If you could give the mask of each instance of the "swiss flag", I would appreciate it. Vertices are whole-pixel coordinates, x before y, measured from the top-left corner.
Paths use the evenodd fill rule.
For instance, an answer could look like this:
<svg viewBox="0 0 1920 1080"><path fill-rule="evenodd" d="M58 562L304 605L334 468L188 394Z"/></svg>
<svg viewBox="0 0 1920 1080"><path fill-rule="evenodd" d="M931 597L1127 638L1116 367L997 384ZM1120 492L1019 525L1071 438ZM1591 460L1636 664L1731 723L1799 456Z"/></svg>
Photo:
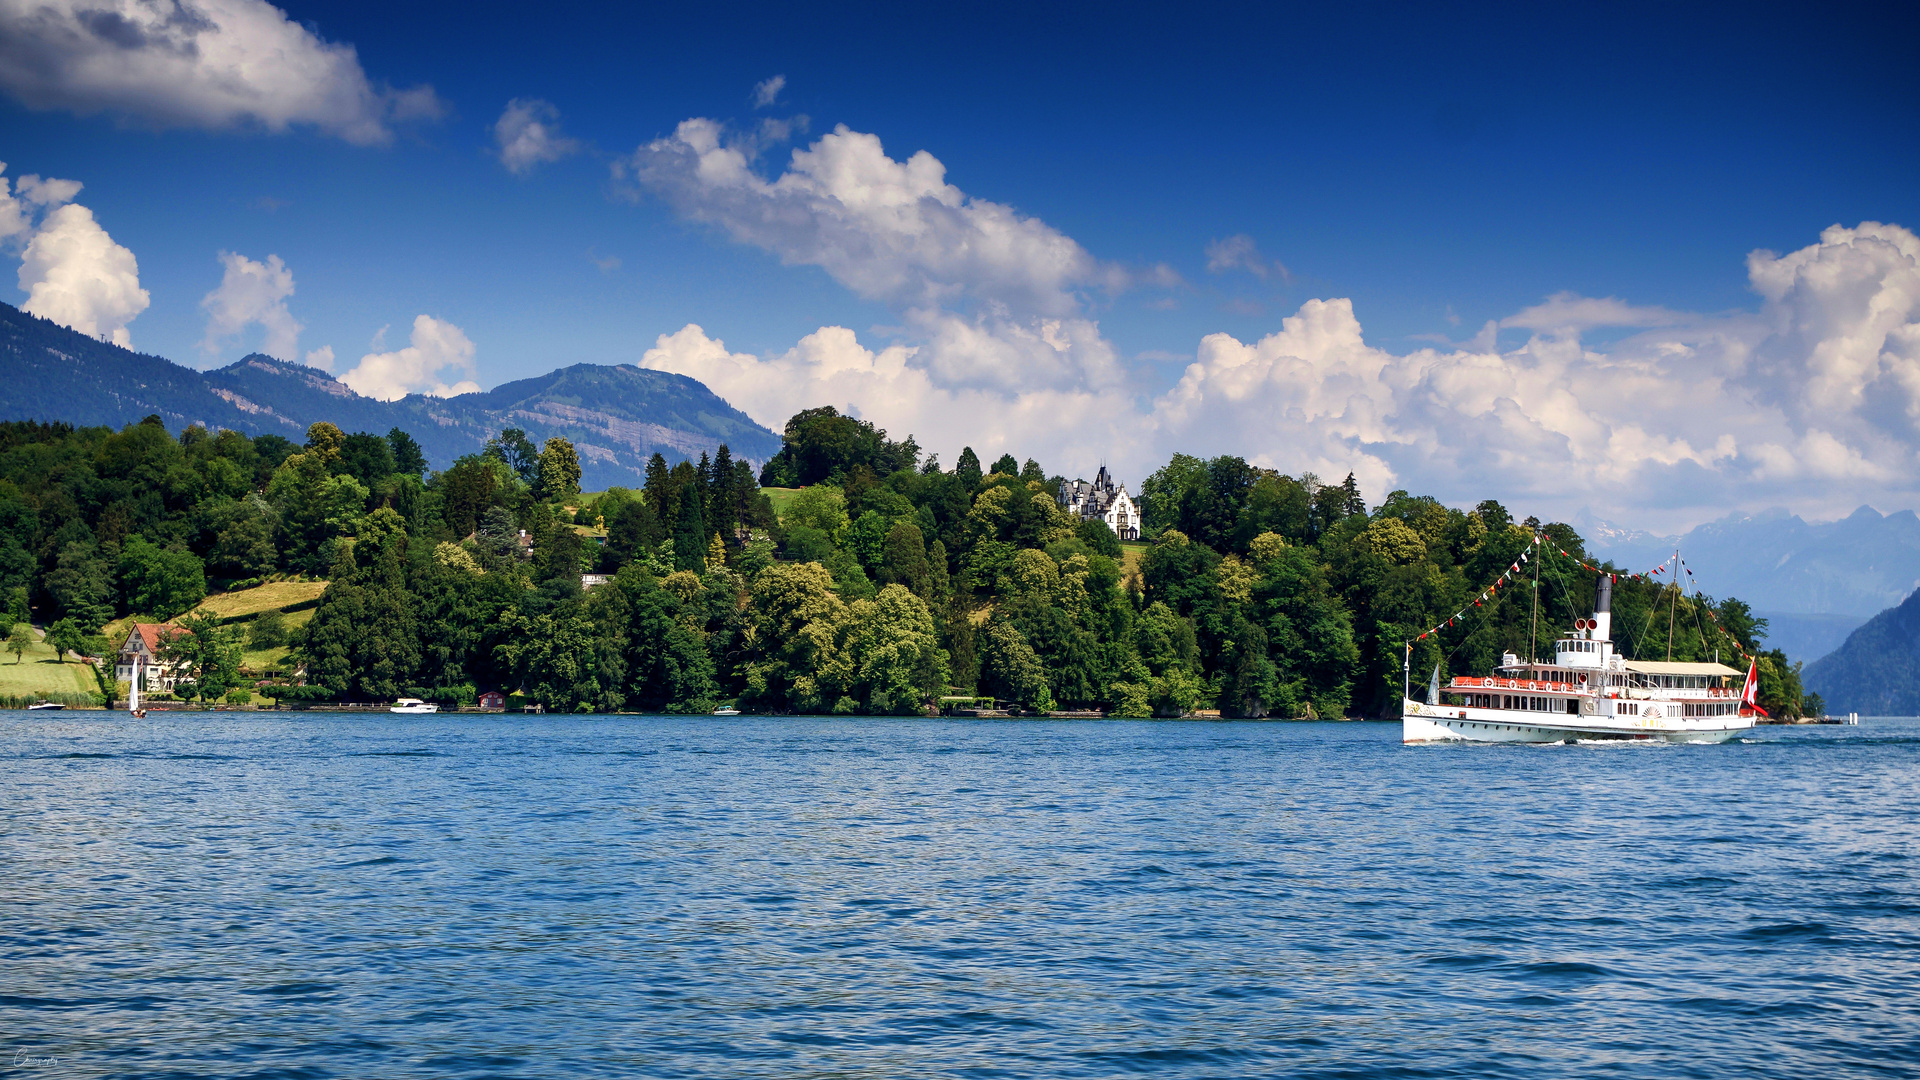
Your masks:
<svg viewBox="0 0 1920 1080"><path fill-rule="evenodd" d="M1757 657L1750 661L1750 669L1745 681L1743 692L1742 705L1752 709L1763 717L1770 715L1757 704L1757 691L1758 687L1757 670Z"/></svg>

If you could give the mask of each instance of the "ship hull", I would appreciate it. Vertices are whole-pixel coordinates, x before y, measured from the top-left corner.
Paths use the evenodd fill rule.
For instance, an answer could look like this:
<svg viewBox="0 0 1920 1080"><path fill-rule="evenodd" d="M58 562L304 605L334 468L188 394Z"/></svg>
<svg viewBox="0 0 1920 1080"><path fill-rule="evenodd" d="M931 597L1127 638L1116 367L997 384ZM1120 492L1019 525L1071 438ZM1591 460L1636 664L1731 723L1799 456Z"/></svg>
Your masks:
<svg viewBox="0 0 1920 1080"><path fill-rule="evenodd" d="M1604 717L1546 714L1535 716L1507 711L1489 713L1422 704L1408 699L1403 704L1403 742L1409 744L1461 742L1545 744L1579 742L1615 742L1718 743L1729 741L1752 730L1751 720L1735 717L1723 718L1719 723L1673 720L1664 725L1654 722L1623 723Z"/></svg>

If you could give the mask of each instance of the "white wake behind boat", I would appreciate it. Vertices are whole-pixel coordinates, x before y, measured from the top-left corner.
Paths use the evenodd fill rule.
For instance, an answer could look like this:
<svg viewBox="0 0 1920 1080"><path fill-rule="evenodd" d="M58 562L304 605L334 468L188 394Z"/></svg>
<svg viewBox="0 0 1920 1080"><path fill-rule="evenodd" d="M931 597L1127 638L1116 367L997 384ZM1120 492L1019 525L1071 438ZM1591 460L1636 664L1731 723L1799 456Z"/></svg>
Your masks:
<svg viewBox="0 0 1920 1080"><path fill-rule="evenodd" d="M1403 743L1456 741L1542 743L1597 741L1725 742L1751 730L1756 722L1756 671L1742 672L1722 664L1636 661L1619 656L1610 638L1611 577L1600 578L1595 615L1590 619L1576 619L1574 633L1557 641L1553 662L1523 662L1508 653L1492 677L1457 677L1442 687L1435 678L1426 702L1403 699Z"/></svg>
<svg viewBox="0 0 1920 1080"><path fill-rule="evenodd" d="M390 713L418 714L437 713L439 708L438 703L431 703L415 698L400 698L390 709Z"/></svg>

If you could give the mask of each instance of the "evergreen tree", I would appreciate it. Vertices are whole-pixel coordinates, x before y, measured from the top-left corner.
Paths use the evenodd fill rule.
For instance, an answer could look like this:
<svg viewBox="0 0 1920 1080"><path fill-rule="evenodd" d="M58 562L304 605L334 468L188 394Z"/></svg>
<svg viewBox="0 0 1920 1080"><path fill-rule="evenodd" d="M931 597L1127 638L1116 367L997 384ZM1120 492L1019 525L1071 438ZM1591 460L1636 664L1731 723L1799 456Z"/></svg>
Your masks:
<svg viewBox="0 0 1920 1080"><path fill-rule="evenodd" d="M420 447L410 434L397 426L388 432L387 439L395 470L398 474L420 478L427 470L428 464Z"/></svg>
<svg viewBox="0 0 1920 1080"><path fill-rule="evenodd" d="M932 602L935 598L932 583L932 578L921 530L911 522L901 521L895 523L885 537L877 578L880 585L901 584L924 601Z"/></svg>
<svg viewBox="0 0 1920 1080"><path fill-rule="evenodd" d="M969 494L978 487L983 476L979 459L970 446L964 447L956 463L953 475L960 480Z"/></svg>
<svg viewBox="0 0 1920 1080"><path fill-rule="evenodd" d="M1341 485L1341 493L1344 512L1348 515L1365 514L1367 510L1365 502L1361 495L1355 476L1350 472Z"/></svg>
<svg viewBox="0 0 1920 1080"><path fill-rule="evenodd" d="M675 569L699 573L704 571L704 555L708 545L701 507L702 500L697 485L687 484L682 487L677 516L672 535L675 548Z"/></svg>
<svg viewBox="0 0 1920 1080"><path fill-rule="evenodd" d="M662 454L656 452L650 457L645 471L644 492L656 518L662 522L673 521L677 511L677 502L670 504L668 500L672 489L669 468Z"/></svg>
<svg viewBox="0 0 1920 1080"><path fill-rule="evenodd" d="M724 443L719 446L713 462L707 520L710 531L729 545L737 545L737 528L741 514L741 497L736 487L737 477L729 447Z"/></svg>
<svg viewBox="0 0 1920 1080"><path fill-rule="evenodd" d="M1018 462L1011 453L1003 453L995 462L990 472L1010 477L1018 477L1020 470Z"/></svg>

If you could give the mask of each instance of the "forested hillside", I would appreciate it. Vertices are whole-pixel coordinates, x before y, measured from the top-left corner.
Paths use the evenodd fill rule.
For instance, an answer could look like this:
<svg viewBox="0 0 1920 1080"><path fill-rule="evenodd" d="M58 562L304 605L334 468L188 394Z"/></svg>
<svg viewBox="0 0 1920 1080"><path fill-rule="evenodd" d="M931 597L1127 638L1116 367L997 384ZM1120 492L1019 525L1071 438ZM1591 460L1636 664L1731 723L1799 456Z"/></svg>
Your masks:
<svg viewBox="0 0 1920 1080"><path fill-rule="evenodd" d="M172 434L156 419L119 429L0 423L0 580L20 613L84 634L117 615L180 616L213 590L276 574L322 575L331 583L293 644L309 687L275 694L377 701L405 694L460 702L497 687L556 709L706 711L725 701L762 712L912 712L946 692L980 692L1036 710L1095 708L1121 715L1175 716L1209 708L1241 717L1384 715L1396 711L1406 640L1416 673L1485 673L1504 651L1543 649L1591 604L1595 581L1572 529L1513 517L1491 499L1466 512L1397 490L1371 508L1351 477L1337 485L1252 467L1240 458L1175 458L1141 484L1149 542L1123 547L1103 523L1071 521L1054 502L1061 478L1009 454L985 467L969 449L949 469L865 423L820 408L796 415L759 480L786 485L778 518L753 469L729 451L672 466L656 454L639 487L581 496L576 448L558 437L537 446L515 429L433 473L405 431L349 434L315 423L301 443L192 428ZM1763 628L1737 599L1708 604L1636 578L1615 589L1615 636L1640 656L1694 660L1754 648ZM1799 711L1798 672L1775 653L1762 659L1763 703L1780 715ZM1536 539L1542 590L1536 610L1527 575L1509 573ZM223 628L202 619L195 636L217 641ZM585 572L611 579L583 590Z"/></svg>
<svg viewBox="0 0 1920 1080"><path fill-rule="evenodd" d="M1853 632L1839 648L1806 668L1806 684L1824 697L1826 706L1835 713L1857 712L1867 716L1920 716L1920 589L1899 604L1882 612Z"/></svg>

